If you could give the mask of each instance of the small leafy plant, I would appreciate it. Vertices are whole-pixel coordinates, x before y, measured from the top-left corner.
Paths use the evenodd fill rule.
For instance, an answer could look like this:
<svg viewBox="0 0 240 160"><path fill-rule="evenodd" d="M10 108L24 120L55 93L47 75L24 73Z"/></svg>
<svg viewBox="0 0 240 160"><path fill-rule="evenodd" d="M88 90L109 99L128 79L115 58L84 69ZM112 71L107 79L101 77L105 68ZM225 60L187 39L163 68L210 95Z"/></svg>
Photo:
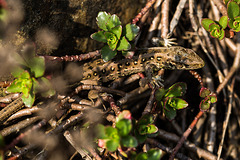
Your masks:
<svg viewBox="0 0 240 160"><path fill-rule="evenodd" d="M139 143L143 143L149 136L153 136L156 132L157 134L158 128L153 124L155 119L153 115L149 114L145 114L147 115L142 116L138 121L135 126L136 126L134 131L136 137Z"/></svg>
<svg viewBox="0 0 240 160"><path fill-rule="evenodd" d="M199 106L200 110L202 111L206 111L211 107L209 106L213 103L216 103L217 102L217 98L215 94L211 94L211 91L208 89L203 87L202 89L201 87L200 94L199 92L200 97L204 98L201 102Z"/></svg>
<svg viewBox="0 0 240 160"><path fill-rule="evenodd" d="M129 111L125 110L126 111L121 112L117 118L116 119L116 126L115 128L111 126L106 126L100 125L98 126L99 130L99 134L98 138L99 138L98 142L98 146L102 148L106 148L108 150L112 152L116 151L117 149L121 150L121 147L132 148L136 147L138 144L138 143L136 138L130 135L130 133L132 129L132 125L131 114Z"/></svg>
<svg viewBox="0 0 240 160"><path fill-rule="evenodd" d="M156 93L156 99L163 108L163 111L165 115L169 120L173 120L176 116L176 110L182 109L187 107L188 105L188 103L184 100L177 97L183 96L186 92L187 87L186 83L185 83L180 82L173 85L168 89L164 90L166 89L160 88Z"/></svg>
<svg viewBox="0 0 240 160"><path fill-rule="evenodd" d="M221 40L225 37L227 37L232 38L234 34L233 31L235 32L239 32L240 30L240 6L239 8L240 1L238 0L225 0L224 2L227 6L227 10L228 16L222 16L219 21L214 21L210 19L206 18L201 21L203 22L201 22L204 29L208 31L213 38L217 38L220 40Z"/></svg>
<svg viewBox="0 0 240 160"><path fill-rule="evenodd" d="M122 27L121 22L116 14L111 15L105 12L99 12L97 18L96 17L98 27L100 28L100 31L96 32L91 35L91 38L100 42L103 42L107 44L101 50L102 57L104 61L108 61L112 59L117 53L117 51L122 51L122 53L123 53L131 48L131 44L128 42L134 40L139 31L139 27L134 24L128 24L124 27Z"/></svg>
<svg viewBox="0 0 240 160"><path fill-rule="evenodd" d="M239 3L238 1L236 2L232 1L228 3L227 11L228 11L229 22L228 23L229 27L233 29L233 31L238 32L240 31L240 12Z"/></svg>
<svg viewBox="0 0 240 160"><path fill-rule="evenodd" d="M35 56L35 53L31 51L30 52L28 51L29 52L24 52L21 56L17 54L16 55L15 59L20 64L13 70L12 74L15 78L11 85L7 88L7 92L14 93L21 92L22 94L22 99L24 103L27 107L31 107L33 104L35 100L35 95L37 91L37 89L40 89L42 84L43 85L47 88L51 88L51 85L49 81L45 77L41 77L44 75L45 67L45 62L43 57L41 57ZM44 96L51 96L55 94L54 90L51 89L40 93Z"/></svg>
<svg viewBox="0 0 240 160"><path fill-rule="evenodd" d="M146 115L141 118L138 122L132 119L130 111L126 110L124 110L118 115L116 119L116 123L115 127L109 126L105 126L100 124L98 127L98 146L102 148L106 149L111 152L115 152L117 149L123 156L128 157L129 154L125 153L125 151L130 151L131 158L133 157L140 160L142 156L157 160L159 159L160 155L160 150L149 150L149 152L145 153L139 153L139 155L131 149L137 147L139 143L143 143L149 135L153 135L153 134L157 133L158 129L153 123L155 118L151 115Z"/></svg>
<svg viewBox="0 0 240 160"><path fill-rule="evenodd" d="M222 16L219 21L214 21L210 19L203 19L202 21L202 25L204 28L204 29L208 31L213 38L218 38L220 40L224 38L225 36L225 30L227 26L227 22L228 18L227 16Z"/></svg>

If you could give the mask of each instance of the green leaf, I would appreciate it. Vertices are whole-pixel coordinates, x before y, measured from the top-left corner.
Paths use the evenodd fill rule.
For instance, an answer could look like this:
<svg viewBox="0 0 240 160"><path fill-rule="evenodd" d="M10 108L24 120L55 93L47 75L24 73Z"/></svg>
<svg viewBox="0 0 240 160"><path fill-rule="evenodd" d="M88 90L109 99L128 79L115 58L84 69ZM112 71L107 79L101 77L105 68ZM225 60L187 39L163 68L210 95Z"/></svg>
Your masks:
<svg viewBox="0 0 240 160"><path fill-rule="evenodd" d="M210 32L213 30L218 30L218 32L219 32L221 28L220 25L219 25L215 23L211 24L210 24L209 28L210 26Z"/></svg>
<svg viewBox="0 0 240 160"><path fill-rule="evenodd" d="M169 106L170 106L176 109L182 109L187 107L188 105L188 103L184 100L180 98L170 97L172 98L169 98L167 102Z"/></svg>
<svg viewBox="0 0 240 160"><path fill-rule="evenodd" d="M154 123L155 118L154 117L152 114L147 114L143 116L142 116L139 121L138 124L139 125L146 125Z"/></svg>
<svg viewBox="0 0 240 160"><path fill-rule="evenodd" d="M96 128L97 138L100 139L107 139L108 138L106 134L105 133L105 126L101 124L98 124Z"/></svg>
<svg viewBox="0 0 240 160"><path fill-rule="evenodd" d="M234 23L235 29L234 30L235 32L239 32L240 30L240 17L236 17Z"/></svg>
<svg viewBox="0 0 240 160"><path fill-rule="evenodd" d="M134 129L134 134L139 143L144 143L147 138L147 137L146 133L145 135L141 135L137 129L135 131Z"/></svg>
<svg viewBox="0 0 240 160"><path fill-rule="evenodd" d="M130 43L129 43L125 37L121 37L120 41L119 41L117 49L118 51L125 50L129 50L131 47Z"/></svg>
<svg viewBox="0 0 240 160"><path fill-rule="evenodd" d="M44 97L47 97L55 95L56 92L53 88L51 83L47 78L43 77L40 78L40 79L42 83L41 82L41 87L37 81L36 82L35 84L34 82L34 86L39 89L40 88L41 88L40 90L44 91L40 94Z"/></svg>
<svg viewBox="0 0 240 160"><path fill-rule="evenodd" d="M30 107L32 106L35 100L35 93L34 95L31 91L28 95L23 94L22 97L22 101L24 102L25 106Z"/></svg>
<svg viewBox="0 0 240 160"><path fill-rule="evenodd" d="M155 125L151 124L149 125L140 125L138 129L140 135L152 134L157 132L158 130L158 129Z"/></svg>
<svg viewBox="0 0 240 160"><path fill-rule="evenodd" d="M205 111L207 111L210 107L211 103L208 102L210 101L203 99L205 100L202 100L199 106L200 106L200 110Z"/></svg>
<svg viewBox="0 0 240 160"><path fill-rule="evenodd" d="M203 19L202 19L201 23L203 27L206 31L210 31L210 26L211 24L215 24L215 22L214 21L210 19L205 18Z"/></svg>
<svg viewBox="0 0 240 160"><path fill-rule="evenodd" d="M29 67L29 64L34 57L36 56L35 53L35 49L34 45L31 45L27 44L23 49L21 53L21 55L25 62L27 67Z"/></svg>
<svg viewBox="0 0 240 160"><path fill-rule="evenodd" d="M15 78L19 78L22 73L23 75L23 73L25 70L20 67L16 67L18 68L14 68L14 69L11 73Z"/></svg>
<svg viewBox="0 0 240 160"><path fill-rule="evenodd" d="M225 34L225 31L217 24L211 24L210 27L210 35L215 38L219 38L220 40L224 38Z"/></svg>
<svg viewBox="0 0 240 160"><path fill-rule="evenodd" d="M235 19L230 19L228 23L229 27L229 28L234 29L234 24L233 26L234 20Z"/></svg>
<svg viewBox="0 0 240 160"><path fill-rule="evenodd" d="M107 25L108 20L111 16L111 15L105 12L99 12L97 18L96 17L98 27L106 31L108 30L106 25Z"/></svg>
<svg viewBox="0 0 240 160"><path fill-rule="evenodd" d="M224 30L227 26L228 22L228 17L226 16L222 16L219 21L219 23Z"/></svg>
<svg viewBox="0 0 240 160"><path fill-rule="evenodd" d="M166 105L165 107L164 105L164 110L163 108L164 113L167 118L167 119L172 120L176 117L176 110L173 108Z"/></svg>
<svg viewBox="0 0 240 160"><path fill-rule="evenodd" d="M202 111L207 111L210 107L211 103L216 103L217 102L217 98L216 95L210 95L205 98L203 99L205 100L202 100L199 106Z"/></svg>
<svg viewBox="0 0 240 160"><path fill-rule="evenodd" d="M15 53L11 56L13 56L13 58L15 61L16 62L21 65L26 66L28 66L22 56L17 53Z"/></svg>
<svg viewBox="0 0 240 160"><path fill-rule="evenodd" d="M163 88L159 88L156 92L155 97L157 101L161 101L165 94L166 94L166 90Z"/></svg>
<svg viewBox="0 0 240 160"><path fill-rule="evenodd" d="M217 39L222 40L225 36L225 32L222 28L219 32L219 30L212 30L210 33L210 35L214 38L219 38Z"/></svg>
<svg viewBox="0 0 240 160"><path fill-rule="evenodd" d="M22 82L22 91L21 91L24 95L28 95L30 92L32 88L32 80L30 79L23 79Z"/></svg>
<svg viewBox="0 0 240 160"><path fill-rule="evenodd" d="M219 37L217 38L220 40L222 40L225 36L225 30L221 29L221 33Z"/></svg>
<svg viewBox="0 0 240 160"><path fill-rule="evenodd" d="M23 86L21 78L19 81L19 79L15 79L11 85L7 88L7 92L13 93L22 92L22 86Z"/></svg>
<svg viewBox="0 0 240 160"><path fill-rule="evenodd" d="M140 29L137 25L128 23L125 27L124 34L124 35L128 40L129 41L135 40L134 39L137 35Z"/></svg>
<svg viewBox="0 0 240 160"><path fill-rule="evenodd" d="M239 32L240 30L240 17L236 17L234 20L230 19L228 24L230 25L228 26L236 32Z"/></svg>
<svg viewBox="0 0 240 160"><path fill-rule="evenodd" d="M209 95L208 98L209 99L211 103L216 103L217 101L217 99L216 95Z"/></svg>
<svg viewBox="0 0 240 160"><path fill-rule="evenodd" d="M182 96L186 93L187 87L186 83L180 82L178 83L176 83L169 88L165 96L166 97L175 97Z"/></svg>
<svg viewBox="0 0 240 160"><path fill-rule="evenodd" d="M106 43L107 41L107 40L104 34L105 31L99 31L95 33L94 33L90 36L91 38L97 41Z"/></svg>
<svg viewBox="0 0 240 160"><path fill-rule="evenodd" d="M160 149L149 149L151 150L147 151L148 156L148 160L160 160L162 152Z"/></svg>
<svg viewBox="0 0 240 160"><path fill-rule="evenodd" d="M208 96L203 100L201 101L200 106L199 106L202 111L205 111L209 109L211 104L212 103L216 103L217 101L217 97L214 95L210 95Z"/></svg>
<svg viewBox="0 0 240 160"><path fill-rule="evenodd" d="M118 140L119 139L118 130L117 129L110 126L109 126L105 128L105 132L106 136L110 139L114 139Z"/></svg>
<svg viewBox="0 0 240 160"><path fill-rule="evenodd" d="M120 38L122 33L122 26L120 25L118 26L117 26L113 28L110 30L108 31L114 33L119 41Z"/></svg>
<svg viewBox="0 0 240 160"><path fill-rule="evenodd" d="M24 72L22 72L22 73L19 77L19 79L30 79L30 75L28 71L24 70Z"/></svg>
<svg viewBox="0 0 240 160"><path fill-rule="evenodd" d="M129 135L121 137L121 142L122 146L127 147L133 148L137 146L138 144L137 139L135 137Z"/></svg>
<svg viewBox="0 0 240 160"><path fill-rule="evenodd" d="M147 153L140 153L136 156L135 160L148 160L148 156Z"/></svg>
<svg viewBox="0 0 240 160"><path fill-rule="evenodd" d="M239 16L239 15L240 10L238 4L235 2L232 1L228 3L227 8L228 16L230 19L234 19L235 17Z"/></svg>
<svg viewBox="0 0 240 160"><path fill-rule="evenodd" d="M118 41L117 37L115 36L116 35L110 32L106 32L104 33L106 40L107 38L107 43L110 49L114 51L116 49Z"/></svg>
<svg viewBox="0 0 240 160"><path fill-rule="evenodd" d="M36 92L39 87L39 81L38 81L33 77L31 78L32 82L32 87L34 94ZM46 77L42 77L39 79L41 79Z"/></svg>
<svg viewBox="0 0 240 160"><path fill-rule="evenodd" d="M119 145L119 141L112 139L110 141L109 139L106 143L106 148L111 152L112 152L116 151Z"/></svg>
<svg viewBox="0 0 240 160"><path fill-rule="evenodd" d="M116 128L118 129L118 133L122 136L125 136L129 134L132 128L132 125L131 120L127 119L123 119L119 121L116 123Z"/></svg>
<svg viewBox="0 0 240 160"><path fill-rule="evenodd" d="M114 14L108 19L106 26L108 29L109 30L117 26L121 25L121 21L120 21L118 16Z"/></svg>
<svg viewBox="0 0 240 160"><path fill-rule="evenodd" d="M204 98L211 94L211 92L208 88L202 87L199 94L200 97Z"/></svg>
<svg viewBox="0 0 240 160"><path fill-rule="evenodd" d="M104 62L106 62L114 58L114 57L117 53L117 51L114 51L110 49L108 45L104 46L101 50L102 60L103 58Z"/></svg>
<svg viewBox="0 0 240 160"><path fill-rule="evenodd" d="M35 75L33 76L37 78L42 76L44 75L45 67L45 61L43 57L33 57L29 63L29 68L30 66L31 72Z"/></svg>

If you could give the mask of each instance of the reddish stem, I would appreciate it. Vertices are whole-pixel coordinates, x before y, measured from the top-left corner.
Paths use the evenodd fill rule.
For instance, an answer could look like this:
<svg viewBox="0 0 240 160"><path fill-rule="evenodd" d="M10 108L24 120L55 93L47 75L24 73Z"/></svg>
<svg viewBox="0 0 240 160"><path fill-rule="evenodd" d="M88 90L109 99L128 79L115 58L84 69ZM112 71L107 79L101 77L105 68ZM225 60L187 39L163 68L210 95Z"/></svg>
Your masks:
<svg viewBox="0 0 240 160"><path fill-rule="evenodd" d="M200 111L194 119L188 128L184 133L183 135L176 146L173 150L171 155L170 156L169 160L173 160L176 154L181 147L182 145L189 135L194 127L197 123L199 119L203 114L205 112L201 111Z"/></svg>
<svg viewBox="0 0 240 160"><path fill-rule="evenodd" d="M141 11L142 12L138 13L138 15L132 20L132 24L136 24L143 16L145 13L146 15L146 13L152 6L156 1L157 0L149 0L146 5Z"/></svg>

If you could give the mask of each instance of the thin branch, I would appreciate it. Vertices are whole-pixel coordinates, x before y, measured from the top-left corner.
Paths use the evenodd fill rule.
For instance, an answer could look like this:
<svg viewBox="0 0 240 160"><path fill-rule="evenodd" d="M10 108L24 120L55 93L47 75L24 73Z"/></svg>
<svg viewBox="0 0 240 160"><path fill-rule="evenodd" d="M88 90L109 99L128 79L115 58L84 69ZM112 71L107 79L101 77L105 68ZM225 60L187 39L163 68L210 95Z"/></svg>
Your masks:
<svg viewBox="0 0 240 160"><path fill-rule="evenodd" d="M105 87L101 86L91 85L86 84L78 86L75 90L76 95L77 94L82 90L98 90L100 92L105 92L118 95L123 96L127 95L126 94L125 92L118 90Z"/></svg>
<svg viewBox="0 0 240 160"><path fill-rule="evenodd" d="M184 7L187 0L180 0L177 7L172 19L170 23L170 30L168 36L169 37L171 37L173 31L177 25L180 17L182 13Z"/></svg>
<svg viewBox="0 0 240 160"><path fill-rule="evenodd" d="M164 0L163 4L162 5L161 15L162 13L161 21L161 27L162 25L161 30L161 37L163 38L167 38L167 36L169 29L168 30L169 24L169 6L170 0Z"/></svg>
<svg viewBox="0 0 240 160"><path fill-rule="evenodd" d="M138 15L132 20L132 24L136 24L143 16L145 13L146 15L146 13L152 6L156 1L157 0L149 0L146 5L141 11L142 12L138 13Z"/></svg>
<svg viewBox="0 0 240 160"><path fill-rule="evenodd" d="M177 145L176 146L173 150L173 151L169 159L169 160L173 160L176 154L181 147L184 142L187 138L198 121L201 116L202 116L204 112L202 111L200 111L196 117L194 119L188 128L184 133L180 140L179 140Z"/></svg>
<svg viewBox="0 0 240 160"><path fill-rule="evenodd" d="M85 54L77 55L68 56L68 55L62 57L50 56L41 56L39 57L43 57L46 59L44 60L51 61L61 61L59 62L66 61L81 61L85 60L99 56L100 56L100 51L98 50L91 52Z"/></svg>
<svg viewBox="0 0 240 160"><path fill-rule="evenodd" d="M223 16L227 16L227 9L225 5L224 5L222 1L218 0L212 0L214 3L218 8L222 14Z"/></svg>
<svg viewBox="0 0 240 160"><path fill-rule="evenodd" d="M0 123L2 123L10 116L14 113L18 111L19 110L24 107L23 102L21 98L19 98L15 100L3 109L0 111Z"/></svg>
<svg viewBox="0 0 240 160"><path fill-rule="evenodd" d="M233 92L235 80L235 78L233 78L231 86L231 89L229 91L230 93L229 98L229 102L226 116L225 121L223 123L223 130L221 138L221 142L220 142L217 154L218 155L217 160L219 160L221 155L223 145L226 131L230 116L232 107L233 99Z"/></svg>
<svg viewBox="0 0 240 160"><path fill-rule="evenodd" d="M142 116L147 114L151 113L153 104L154 102L156 89L153 89L151 93L150 97L144 110L142 114Z"/></svg>
<svg viewBox="0 0 240 160"><path fill-rule="evenodd" d="M3 136L7 136L13 133L17 133L18 132L22 129L34 123L41 118L39 117L31 117L33 118L28 118L22 121L21 121L18 123L5 128L4 129L0 131L0 134Z"/></svg>
<svg viewBox="0 0 240 160"><path fill-rule="evenodd" d="M186 141L184 144L184 147L188 150L192 152L197 154L200 159L200 157L207 160L216 160L217 158L218 157L209 152L203 149L198 147L194 144L189 142L190 141ZM177 142L181 139L175 134L173 134L160 129L159 128L158 137L158 138L163 139L167 141Z"/></svg>
<svg viewBox="0 0 240 160"><path fill-rule="evenodd" d="M82 157L84 159L88 160L92 160L92 158L88 155L86 151L79 146L75 141L73 137L69 131L68 130L63 133L65 134L63 134L66 139L76 150ZM100 159L100 157L95 157L98 159Z"/></svg>

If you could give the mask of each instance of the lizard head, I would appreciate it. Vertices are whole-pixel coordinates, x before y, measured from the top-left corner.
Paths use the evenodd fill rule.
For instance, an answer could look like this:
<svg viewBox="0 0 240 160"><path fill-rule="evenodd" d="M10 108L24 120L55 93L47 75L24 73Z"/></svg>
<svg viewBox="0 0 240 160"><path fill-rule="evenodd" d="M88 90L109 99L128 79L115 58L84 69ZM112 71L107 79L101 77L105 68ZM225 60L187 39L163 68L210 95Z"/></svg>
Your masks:
<svg viewBox="0 0 240 160"><path fill-rule="evenodd" d="M170 52L174 55L171 55L171 58L174 63L175 63L176 67L176 69L180 69L191 70L198 69L204 67L204 62L193 50L184 48L182 47L178 47L177 50L174 46L173 48L175 48L174 51L175 52Z"/></svg>

